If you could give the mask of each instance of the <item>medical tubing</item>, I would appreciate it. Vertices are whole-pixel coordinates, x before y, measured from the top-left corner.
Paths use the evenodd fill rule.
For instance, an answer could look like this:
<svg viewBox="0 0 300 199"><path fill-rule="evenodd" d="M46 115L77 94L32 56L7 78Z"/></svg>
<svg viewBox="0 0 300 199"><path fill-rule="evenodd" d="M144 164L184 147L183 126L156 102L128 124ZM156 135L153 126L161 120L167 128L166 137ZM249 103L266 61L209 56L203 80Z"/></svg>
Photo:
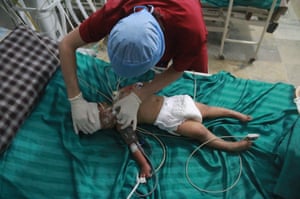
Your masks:
<svg viewBox="0 0 300 199"><path fill-rule="evenodd" d="M108 69L110 68L105 68L104 70L106 77L108 81L106 82L108 86L109 90L110 88L111 94L111 99L113 99L113 93L115 90L118 91L120 86L121 82L125 80L126 79L121 80L121 77L117 76L114 72L113 74L116 76L117 80L115 88L113 89L112 85L111 85L109 80L110 80L109 74L108 73ZM100 77L101 80L101 76L100 73L98 73Z"/></svg>
<svg viewBox="0 0 300 199"><path fill-rule="evenodd" d="M97 94L105 98L109 101L111 102L112 100L107 96L103 93L97 89L91 86L84 80L78 76L79 81L85 84L86 87L91 89L95 91L96 93Z"/></svg>
<svg viewBox="0 0 300 199"><path fill-rule="evenodd" d="M156 176L152 174L153 177L155 177L155 180L156 182L153 188L152 189L152 190L145 194L141 194L137 193L137 189L141 182L142 183L147 183L146 182L145 178L144 180L143 178L143 182L142 181L140 177L139 179L139 173L137 173L137 182L134 187L130 193L127 197L127 199L131 198L134 193L136 192L136 194L140 197L146 197L150 195L154 192L157 187L158 183L158 180ZM147 160L150 165L150 167L151 167L153 171L154 169L154 168L150 160L138 142L138 144L134 143L137 148L137 150L140 150L141 152Z"/></svg>
<svg viewBox="0 0 300 199"><path fill-rule="evenodd" d="M139 181L138 181L130 193L127 197L127 199L130 199L135 192L138 187L140 183Z"/></svg>
<svg viewBox="0 0 300 199"><path fill-rule="evenodd" d="M97 64L93 64L94 67L96 71L97 77L97 81L99 78L100 82L99 82L101 86L101 84L105 85L105 83L108 83L107 85L108 85L107 87L110 93L114 92L113 91L113 89L111 88L109 83L108 82L110 81L105 81L100 72L98 69L99 68L95 65ZM107 98L112 104L111 95L110 98L108 96ZM108 76L106 75L107 80L109 78L107 78Z"/></svg>
<svg viewBox="0 0 300 199"><path fill-rule="evenodd" d="M194 88L193 99L196 100L197 86L197 79L195 77L195 73L193 73L194 79Z"/></svg>
<svg viewBox="0 0 300 199"><path fill-rule="evenodd" d="M154 178L155 182L153 187L152 190L151 189L148 193L144 194L138 192L136 188L135 193L135 194L139 196L140 197L144 198L150 196L156 189L158 185L158 179L156 173L157 172L153 172L152 174L152 178ZM143 154L147 160L150 165L150 166L152 169L153 171L154 169L154 167L150 159L144 151L142 147L139 144L138 146L140 150Z"/></svg>
<svg viewBox="0 0 300 199"><path fill-rule="evenodd" d="M159 165L154 171L154 173L157 173L161 168L164 164L166 160L166 148L164 144L155 134L151 133L148 131L142 128L139 128L138 126L137 130L142 133L145 134L152 136L160 145L163 151L163 156L161 161Z"/></svg>
<svg viewBox="0 0 300 199"><path fill-rule="evenodd" d="M120 129L118 130L121 135L122 138L129 147L132 153L133 153L137 150L141 151L141 152L144 156L149 164L153 172L153 170L155 170L150 159L147 155L144 150L140 145L136 133L133 129L132 126L130 126L124 129ZM141 197L146 197L150 195L154 192L157 187L158 181L156 176L155 173L152 173L153 178L154 177L156 182L152 190L145 194L141 194L135 193L137 194ZM138 188L140 180L141 179L137 178L138 183L136 184L131 192L132 193L136 192L137 187ZM128 194L130 195L126 198L130 198L132 194ZM134 151L132 150L134 147Z"/></svg>
<svg viewBox="0 0 300 199"><path fill-rule="evenodd" d="M227 187L226 189L220 190L209 190L203 189L198 186L194 183L192 181L189 176L188 171L188 167L190 159L191 159L196 152L197 151L208 143L220 138L234 138L232 137L239 138L243 138L243 136L219 136L221 137L212 138L201 144L190 154L186 162L185 170L186 174L186 177L188 181L193 187L199 191L207 193L221 193L229 191L231 189L236 186L236 185L240 179L242 172L243 167L242 163L242 159L240 153L239 156L239 161L240 169L237 178L232 185ZM197 81L194 73L194 90L193 97L194 101L196 99L197 85Z"/></svg>
<svg viewBox="0 0 300 199"><path fill-rule="evenodd" d="M166 159L166 149L163 143L158 137L142 128L137 128L137 129L139 132L153 136L158 142L160 144L163 151L163 157L159 166L155 169L150 159L141 146L139 144L138 146L140 150L143 154L149 163L151 167L154 172L152 174L152 178L154 178L155 182L155 183L152 189L148 193L144 194L139 193L136 187L135 194L138 195L140 197L146 197L150 195L157 189L158 185L158 180L157 173L163 165Z"/></svg>
<svg viewBox="0 0 300 199"><path fill-rule="evenodd" d="M186 174L186 177L188 181L193 187L199 191L209 193L221 193L229 191L231 189L236 186L236 185L240 179L242 172L243 168L242 163L242 159L240 153L239 156L239 162L240 168L239 173L236 180L235 180L233 184L222 190L209 190L203 189L198 186L194 183L192 181L189 176L188 171L189 162L190 160L197 151L208 143L220 138L243 138L246 136L221 136L219 137L218 137L210 139L203 143L198 146L189 156L186 162L185 170Z"/></svg>
<svg viewBox="0 0 300 199"><path fill-rule="evenodd" d="M141 182L138 176L138 173L137 175L137 182L132 190L129 194L126 199L130 199L137 189Z"/></svg>

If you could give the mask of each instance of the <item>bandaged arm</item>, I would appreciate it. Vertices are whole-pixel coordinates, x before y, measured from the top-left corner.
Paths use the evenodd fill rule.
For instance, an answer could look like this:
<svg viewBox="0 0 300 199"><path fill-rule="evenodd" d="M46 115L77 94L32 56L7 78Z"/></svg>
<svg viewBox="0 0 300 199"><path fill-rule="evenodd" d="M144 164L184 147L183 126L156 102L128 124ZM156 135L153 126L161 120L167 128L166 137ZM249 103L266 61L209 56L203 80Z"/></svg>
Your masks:
<svg viewBox="0 0 300 199"><path fill-rule="evenodd" d="M128 146L133 156L133 157L139 166L141 168L142 168L149 165L148 161L144 155L141 148L135 132L131 127L127 127L129 128L123 129L117 128L117 129Z"/></svg>
<svg viewBox="0 0 300 199"><path fill-rule="evenodd" d="M142 165L147 165L149 164L143 153L140 149L139 143L133 143L129 145L130 150L135 160L141 168L142 167L144 166Z"/></svg>

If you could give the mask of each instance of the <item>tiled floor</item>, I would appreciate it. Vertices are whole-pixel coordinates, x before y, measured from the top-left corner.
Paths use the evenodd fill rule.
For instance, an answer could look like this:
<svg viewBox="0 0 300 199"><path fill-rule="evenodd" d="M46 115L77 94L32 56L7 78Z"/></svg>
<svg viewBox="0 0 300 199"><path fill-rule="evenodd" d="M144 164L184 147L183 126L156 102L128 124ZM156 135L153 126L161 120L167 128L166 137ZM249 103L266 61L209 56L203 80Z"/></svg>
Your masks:
<svg viewBox="0 0 300 199"><path fill-rule="evenodd" d="M221 36L220 33L209 33L208 47L209 53L209 73L216 73L222 70L227 71L238 77L258 80L270 82L283 82L292 84L296 86L300 85L300 0L291 0L289 3L289 8L286 14L280 17L279 25L273 34L267 32L258 53L257 59L251 64L247 63L254 54L256 46L244 44L226 43L223 52L226 60L220 60L219 56ZM256 39L262 29L261 27L234 23L231 28L230 35L231 38L240 38L257 41Z"/></svg>

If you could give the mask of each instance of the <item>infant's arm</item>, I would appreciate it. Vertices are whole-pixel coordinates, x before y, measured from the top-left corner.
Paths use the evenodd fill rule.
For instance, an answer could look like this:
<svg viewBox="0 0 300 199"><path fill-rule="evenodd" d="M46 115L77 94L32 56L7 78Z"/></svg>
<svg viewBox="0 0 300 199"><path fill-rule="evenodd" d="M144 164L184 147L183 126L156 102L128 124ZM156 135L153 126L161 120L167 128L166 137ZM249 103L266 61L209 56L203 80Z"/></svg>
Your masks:
<svg viewBox="0 0 300 199"><path fill-rule="evenodd" d="M140 171L139 176L142 177L150 178L151 176L151 171L152 171L151 167L148 162L144 155L137 145L138 144L132 143L129 147L131 151L134 158L138 164L140 168Z"/></svg>
<svg viewBox="0 0 300 199"><path fill-rule="evenodd" d="M123 139L130 149L134 158L138 164L140 168L140 177L144 177L148 178L151 177L151 166L150 166L148 161L144 155L141 148L137 137L136 134L131 127L128 127L124 129L121 129L118 124L117 128Z"/></svg>

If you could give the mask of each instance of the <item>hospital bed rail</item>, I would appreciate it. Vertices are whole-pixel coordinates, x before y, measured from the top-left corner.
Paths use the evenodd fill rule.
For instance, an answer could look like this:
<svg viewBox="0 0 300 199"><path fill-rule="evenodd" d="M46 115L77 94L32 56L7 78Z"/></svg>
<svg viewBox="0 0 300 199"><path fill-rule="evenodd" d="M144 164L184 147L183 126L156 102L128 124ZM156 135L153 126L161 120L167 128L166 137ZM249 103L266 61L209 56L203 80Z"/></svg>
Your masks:
<svg viewBox="0 0 300 199"><path fill-rule="evenodd" d="M26 0L17 0L13 1L9 0L2 0L3 7L10 16L16 26L21 23L28 25L34 30L45 34L56 40L59 40L71 30L77 26L93 12L97 9L103 6L106 2L106 0L97 0L99 1L91 0Z"/></svg>
<svg viewBox="0 0 300 199"><path fill-rule="evenodd" d="M274 14L276 10L279 9L278 0L270 0L271 3L268 8L264 8L267 6L256 7L249 2L249 6L244 5L245 3L238 5L242 1L234 0L229 0L226 8L225 6L218 7L216 4L221 2L215 2L217 3L212 5L213 0L201 0L203 8L203 13L206 24L209 32L218 32L222 33L218 57L220 59L225 59L224 50L224 46L226 42L231 43L251 45L255 46L254 54L248 59L248 63L253 63L256 59L261 45L265 35L267 32L271 33L275 31L277 22L274 22L274 20L278 20L278 13ZM246 25L251 25L263 27L257 40L230 38L229 33L234 24L242 22L248 24ZM285 5L288 3L284 0L282 0L281 5Z"/></svg>

